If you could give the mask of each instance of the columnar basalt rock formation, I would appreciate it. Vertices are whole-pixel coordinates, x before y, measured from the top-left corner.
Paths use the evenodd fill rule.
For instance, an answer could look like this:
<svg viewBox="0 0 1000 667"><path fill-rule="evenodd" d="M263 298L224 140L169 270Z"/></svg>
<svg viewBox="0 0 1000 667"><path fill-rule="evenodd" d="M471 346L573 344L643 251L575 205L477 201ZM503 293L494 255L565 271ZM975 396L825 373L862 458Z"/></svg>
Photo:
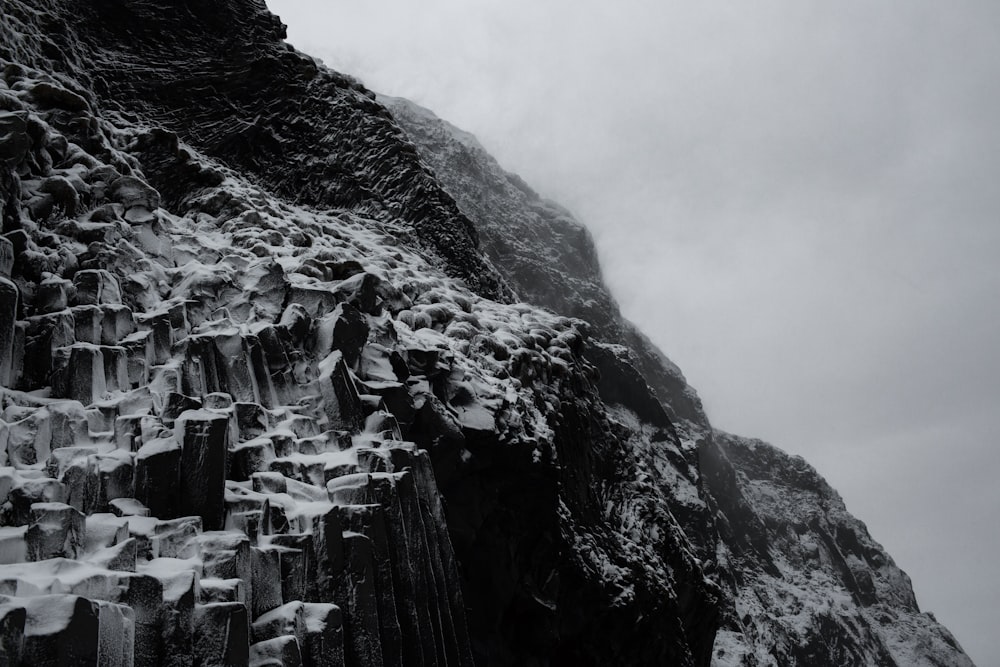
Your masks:
<svg viewBox="0 0 1000 667"><path fill-rule="evenodd" d="M260 665L371 666L833 664L862 660L963 663L964 655L944 629L918 611L907 581L815 473L771 448L713 432L684 376L620 317L600 278L592 245L581 227L474 150L461 179L446 160L471 142L403 103L382 104L357 82L327 69L284 44L282 25L260 2L5 0L0 40L0 663L16 665ZM811 595L819 610L800 623L774 614ZM772 500L788 484L801 496L794 513ZM438 148L421 139L421 128L437 132Z"/></svg>
<svg viewBox="0 0 1000 667"><path fill-rule="evenodd" d="M519 296L555 311L588 320L593 334L584 355L600 372L600 395L625 424L639 422L647 435L629 443L646 463L645 473L670 496L669 507L710 579L723 588L712 665L970 665L950 633L917 607L908 578L868 533L865 525L846 512L842 500L808 464L760 441L746 439L713 430L695 393L676 366L620 314L600 275L595 249L587 231L564 209L540 197L515 175L505 172L474 138L407 100L380 96L462 211L476 224L486 254L498 265ZM679 442L680 448L662 447L659 442Z"/></svg>

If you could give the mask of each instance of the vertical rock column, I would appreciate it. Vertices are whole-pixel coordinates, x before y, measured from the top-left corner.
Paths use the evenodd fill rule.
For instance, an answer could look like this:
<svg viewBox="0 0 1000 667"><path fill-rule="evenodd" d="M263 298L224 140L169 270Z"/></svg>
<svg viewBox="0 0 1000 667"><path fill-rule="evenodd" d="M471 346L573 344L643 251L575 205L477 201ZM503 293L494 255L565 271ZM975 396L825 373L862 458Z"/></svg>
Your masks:
<svg viewBox="0 0 1000 667"><path fill-rule="evenodd" d="M404 515L409 517L411 526L422 522L429 554L433 586L436 591L447 664L474 665L467 627L459 573L448 531L446 518L429 457L426 451L408 445L389 448L391 468L396 471L409 471L410 475L402 475L397 478L397 488ZM413 490L408 486L411 481L413 485Z"/></svg>
<svg viewBox="0 0 1000 667"><path fill-rule="evenodd" d="M320 375L318 382L328 422L328 428L356 431L362 427L362 408L359 396L341 352L335 350L319 364Z"/></svg>
<svg viewBox="0 0 1000 667"><path fill-rule="evenodd" d="M13 361L16 314L18 299L18 292L16 286L9 280L0 276L0 386L11 386L14 374Z"/></svg>
<svg viewBox="0 0 1000 667"><path fill-rule="evenodd" d="M228 418L224 415L204 410L194 410L182 413L175 422L175 433L177 441L181 443L180 482L179 510L181 515L196 515L202 517L204 530L219 530L223 528L225 516L224 498L228 441Z"/></svg>

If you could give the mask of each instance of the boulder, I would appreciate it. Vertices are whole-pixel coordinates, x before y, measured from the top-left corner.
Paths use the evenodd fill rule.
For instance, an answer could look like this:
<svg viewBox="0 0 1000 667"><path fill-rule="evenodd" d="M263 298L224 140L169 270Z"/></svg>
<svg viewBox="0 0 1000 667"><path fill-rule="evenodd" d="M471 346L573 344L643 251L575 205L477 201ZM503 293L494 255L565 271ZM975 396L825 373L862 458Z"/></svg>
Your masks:
<svg viewBox="0 0 1000 667"><path fill-rule="evenodd" d="M403 663L402 635L397 614L396 599L393 583L392 549L389 543L384 514L380 505L346 505L341 507L341 513L347 530L363 535L370 541L372 558L374 565L374 584L378 607L378 618L380 629L380 645L384 664L402 667Z"/></svg>
<svg viewBox="0 0 1000 667"><path fill-rule="evenodd" d="M109 501L108 505L111 512L120 517L127 517L131 516L144 517L149 517L149 509L136 499L132 498L119 497Z"/></svg>
<svg viewBox="0 0 1000 667"><path fill-rule="evenodd" d="M306 632L305 605L300 601L292 601L273 609L257 618L252 625L252 637L255 642L259 642L283 636L294 636L300 644L304 641Z"/></svg>
<svg viewBox="0 0 1000 667"><path fill-rule="evenodd" d="M203 573L205 577L221 580L238 580L243 582L237 591L237 601L250 606L252 602L253 560L251 541L246 535L233 531L208 531L195 538L203 561Z"/></svg>
<svg viewBox="0 0 1000 667"><path fill-rule="evenodd" d="M320 320L316 329L316 337L313 345L314 353L320 357L324 357L335 349L340 350L349 366L355 365L368 338L369 328L366 318L358 309L349 303L341 303L331 312Z"/></svg>
<svg viewBox="0 0 1000 667"><path fill-rule="evenodd" d="M251 612L254 619L282 604L282 592L280 554L281 547L274 548L268 547L251 547L252 578L251 583L252 595Z"/></svg>
<svg viewBox="0 0 1000 667"><path fill-rule="evenodd" d="M101 601L97 603L99 607L99 626L98 659L97 664L101 667L131 667L135 662L135 612L128 606Z"/></svg>
<svg viewBox="0 0 1000 667"><path fill-rule="evenodd" d="M133 176L122 176L111 183L106 193L108 198L112 201L122 205L125 220L132 224L139 224L151 222L155 219L152 212L160 207L160 195L156 190L143 181Z"/></svg>
<svg viewBox="0 0 1000 667"><path fill-rule="evenodd" d="M347 303L363 313L377 316L379 307L378 296L380 286L383 281L371 273L363 272L351 276L341 281L333 290L338 302Z"/></svg>
<svg viewBox="0 0 1000 667"><path fill-rule="evenodd" d="M267 471L269 463L275 459L275 452L271 440L266 438L260 438L237 444L228 452L229 462L229 478L235 481L246 481L260 471Z"/></svg>
<svg viewBox="0 0 1000 667"><path fill-rule="evenodd" d="M55 277L51 277L38 284L34 298L34 309L36 313L43 314L61 311L67 308L69 301L69 293L72 286L68 281Z"/></svg>

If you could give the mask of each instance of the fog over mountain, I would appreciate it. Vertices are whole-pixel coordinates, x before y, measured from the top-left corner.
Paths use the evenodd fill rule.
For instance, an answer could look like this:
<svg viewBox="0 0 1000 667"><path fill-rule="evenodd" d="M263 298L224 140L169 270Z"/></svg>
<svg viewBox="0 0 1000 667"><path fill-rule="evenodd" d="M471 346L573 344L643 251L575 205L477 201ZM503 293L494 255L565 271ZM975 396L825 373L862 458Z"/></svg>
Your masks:
<svg viewBox="0 0 1000 667"><path fill-rule="evenodd" d="M452 2L363 4L273 0L268 4L289 26L289 41L377 90L413 99L477 136L502 164L575 212L593 231L607 279L624 312L679 364L700 394L715 426L763 438L814 463L914 580L918 601L944 621L979 664L1000 662L995 606L1000 587L994 571L1000 466L996 405L1000 402L998 271L1000 192L994 185L1000 169L1000 56L995 38L1000 10L988 2L835 3L688 3Z"/></svg>

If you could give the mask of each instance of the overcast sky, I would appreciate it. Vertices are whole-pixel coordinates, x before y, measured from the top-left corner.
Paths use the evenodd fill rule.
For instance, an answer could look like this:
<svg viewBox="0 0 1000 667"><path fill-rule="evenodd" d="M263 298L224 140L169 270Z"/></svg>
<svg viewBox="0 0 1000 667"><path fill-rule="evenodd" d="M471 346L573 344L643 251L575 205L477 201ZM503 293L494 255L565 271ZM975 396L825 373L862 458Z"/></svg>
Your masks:
<svg viewBox="0 0 1000 667"><path fill-rule="evenodd" d="M683 369L717 427L769 441L812 462L913 579L918 601L951 629L973 659L982 666L1000 664L1000 577L997 573L1000 499L1000 6L996 1L722 0L711 2L523 0L383 0L369 3L326 0L268 0L289 26L289 41L381 92L408 97L476 135L503 165L575 212L596 236L606 276L624 311Z"/></svg>

